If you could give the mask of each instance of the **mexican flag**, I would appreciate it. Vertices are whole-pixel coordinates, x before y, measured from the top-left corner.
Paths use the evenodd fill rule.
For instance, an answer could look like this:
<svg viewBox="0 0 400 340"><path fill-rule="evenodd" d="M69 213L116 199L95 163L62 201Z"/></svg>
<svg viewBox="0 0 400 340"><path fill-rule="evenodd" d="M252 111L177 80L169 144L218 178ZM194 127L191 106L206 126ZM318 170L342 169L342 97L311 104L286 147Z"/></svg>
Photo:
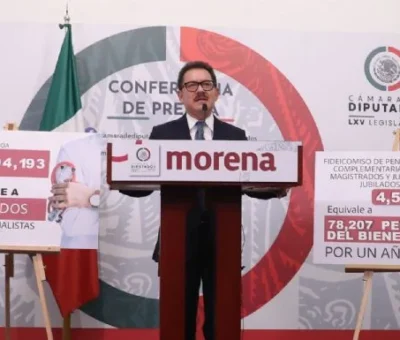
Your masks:
<svg viewBox="0 0 400 340"><path fill-rule="evenodd" d="M98 265L98 255L96 249L77 250L73 249L63 249L57 254L48 254L43 257L45 268L46 278L51 288L61 313L64 318L89 301L96 298L99 294ZM77 74L77 70L72 41L72 31L70 23L60 26L65 32L65 36L53 75L40 126L40 131L50 131L83 132L83 122L76 117L82 106Z"/></svg>

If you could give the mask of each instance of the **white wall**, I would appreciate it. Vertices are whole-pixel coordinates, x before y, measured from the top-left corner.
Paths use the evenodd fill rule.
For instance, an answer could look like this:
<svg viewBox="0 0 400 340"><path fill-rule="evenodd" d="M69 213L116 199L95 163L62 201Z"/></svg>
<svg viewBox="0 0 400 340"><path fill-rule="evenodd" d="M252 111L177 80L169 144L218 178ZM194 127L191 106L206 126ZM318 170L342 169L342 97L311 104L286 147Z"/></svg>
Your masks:
<svg viewBox="0 0 400 340"><path fill-rule="evenodd" d="M376 32L387 32L400 33L400 27L398 16L400 9L400 0L248 0L244 1L226 0L83 0L69 0L70 14L73 22L98 23L128 23L136 25L169 24L197 26L220 26L251 27L275 29L331 31ZM7 22L21 21L26 22L59 22L63 16L67 0L0 0L0 22Z"/></svg>

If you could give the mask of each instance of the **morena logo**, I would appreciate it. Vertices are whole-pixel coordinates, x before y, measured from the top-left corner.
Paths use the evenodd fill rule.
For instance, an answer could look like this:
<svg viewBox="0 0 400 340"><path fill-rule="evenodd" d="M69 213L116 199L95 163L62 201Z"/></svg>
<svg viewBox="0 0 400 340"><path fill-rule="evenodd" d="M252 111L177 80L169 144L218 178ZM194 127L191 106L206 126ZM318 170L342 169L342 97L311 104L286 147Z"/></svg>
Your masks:
<svg viewBox="0 0 400 340"><path fill-rule="evenodd" d="M202 151L195 154L188 151L168 151L166 156L167 160L167 170L192 170L192 168L200 170L217 170L240 171L276 171L275 160L273 153L265 153L259 154L252 152L243 152L239 153L233 152L216 152L210 153Z"/></svg>

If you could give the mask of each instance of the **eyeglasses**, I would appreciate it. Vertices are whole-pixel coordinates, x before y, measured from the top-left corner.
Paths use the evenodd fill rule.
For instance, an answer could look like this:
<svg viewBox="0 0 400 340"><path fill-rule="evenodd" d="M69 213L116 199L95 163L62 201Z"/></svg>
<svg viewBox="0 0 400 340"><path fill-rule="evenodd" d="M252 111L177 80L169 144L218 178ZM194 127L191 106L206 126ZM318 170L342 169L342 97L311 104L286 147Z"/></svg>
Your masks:
<svg viewBox="0 0 400 340"><path fill-rule="evenodd" d="M201 86L204 91L211 91L214 87L214 85L213 81L209 80L204 80L206 81L198 82L192 81L183 84L186 89L190 92L195 92L199 89L198 88L200 84Z"/></svg>

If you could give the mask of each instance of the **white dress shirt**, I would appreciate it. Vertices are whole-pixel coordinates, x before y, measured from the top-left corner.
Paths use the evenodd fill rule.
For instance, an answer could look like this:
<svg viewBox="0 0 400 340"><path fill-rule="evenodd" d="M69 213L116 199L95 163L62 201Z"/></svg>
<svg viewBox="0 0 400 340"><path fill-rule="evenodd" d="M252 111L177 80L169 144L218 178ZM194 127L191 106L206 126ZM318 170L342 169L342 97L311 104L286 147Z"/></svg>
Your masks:
<svg viewBox="0 0 400 340"><path fill-rule="evenodd" d="M212 140L213 136L214 119L214 115L212 113L210 116L206 118L205 122L204 131L204 136L205 140ZM192 140L196 139L195 138L196 131L197 127L195 125L198 120L188 114L186 114L188 124Z"/></svg>

